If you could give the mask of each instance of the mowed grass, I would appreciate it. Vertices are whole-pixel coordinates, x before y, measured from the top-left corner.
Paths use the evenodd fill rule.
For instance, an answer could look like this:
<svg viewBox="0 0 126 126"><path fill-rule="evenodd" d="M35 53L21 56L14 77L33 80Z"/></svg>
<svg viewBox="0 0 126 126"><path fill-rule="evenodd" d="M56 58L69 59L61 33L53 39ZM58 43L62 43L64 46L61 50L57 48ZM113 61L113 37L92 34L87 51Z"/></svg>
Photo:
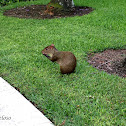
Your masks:
<svg viewBox="0 0 126 126"><path fill-rule="evenodd" d="M94 0L74 0L75 4L81 6L89 6L95 9L93 12L87 15L67 18L39 20L35 19L22 19L3 16L3 11L9 9L19 6L24 6L34 4L46 4L50 1L38 0L40 1L28 2L23 2L14 4L1 8L0 9L0 76L9 82L12 86L17 87L24 96L32 102L36 104L39 109L56 125L59 125L65 122L64 126L92 126L90 125L99 126L126 126L126 79L119 77L115 75L111 75L103 71L100 71L92 67L87 61L87 53L102 51L108 48L118 49L119 48L126 48L126 4L125 0ZM46 57L41 54L41 50L52 43L54 44L58 50L65 51L70 51L74 53L77 59L77 63L76 72L69 75L61 75L60 73L58 64L50 62Z"/></svg>

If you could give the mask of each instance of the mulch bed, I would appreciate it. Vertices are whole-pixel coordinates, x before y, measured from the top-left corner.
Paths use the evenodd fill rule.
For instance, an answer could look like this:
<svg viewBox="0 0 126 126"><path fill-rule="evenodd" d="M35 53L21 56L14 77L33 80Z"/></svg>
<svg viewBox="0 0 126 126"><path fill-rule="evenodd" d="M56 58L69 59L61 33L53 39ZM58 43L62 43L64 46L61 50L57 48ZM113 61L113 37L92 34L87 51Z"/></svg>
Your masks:
<svg viewBox="0 0 126 126"><path fill-rule="evenodd" d="M30 6L26 6L12 9L8 10L7 9L4 13L4 15L9 16L21 18L27 18L42 19L50 19L55 18L68 17L77 16L81 16L89 13L93 11L94 10L90 7L84 7L76 6L73 8L72 8L70 12L66 11L65 13L61 12L58 12L51 16L52 15L46 14L45 15L46 5L32 5Z"/></svg>
<svg viewBox="0 0 126 126"><path fill-rule="evenodd" d="M126 49L118 50L108 49L110 50L106 50L100 53L94 53L94 54L92 53L88 55L88 62L94 67L100 70L105 70L103 71L107 72L111 74L114 74L122 77L126 77L126 62L124 66L124 61L126 61L125 59L126 57Z"/></svg>

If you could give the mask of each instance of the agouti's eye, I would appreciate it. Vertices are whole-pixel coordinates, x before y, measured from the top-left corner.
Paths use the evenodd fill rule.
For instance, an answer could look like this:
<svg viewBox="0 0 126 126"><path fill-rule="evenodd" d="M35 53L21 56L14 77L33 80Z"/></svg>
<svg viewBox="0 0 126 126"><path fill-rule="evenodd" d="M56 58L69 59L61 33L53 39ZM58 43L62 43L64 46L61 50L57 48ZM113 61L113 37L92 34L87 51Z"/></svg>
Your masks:
<svg viewBox="0 0 126 126"><path fill-rule="evenodd" d="M46 50L48 50L47 47Z"/></svg>

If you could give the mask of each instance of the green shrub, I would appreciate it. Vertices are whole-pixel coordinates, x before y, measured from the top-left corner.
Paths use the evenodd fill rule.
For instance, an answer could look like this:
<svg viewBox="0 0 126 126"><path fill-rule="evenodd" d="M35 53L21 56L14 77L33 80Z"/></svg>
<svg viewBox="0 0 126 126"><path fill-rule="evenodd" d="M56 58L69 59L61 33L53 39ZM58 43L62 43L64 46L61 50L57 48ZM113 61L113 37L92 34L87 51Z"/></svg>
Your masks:
<svg viewBox="0 0 126 126"><path fill-rule="evenodd" d="M33 0L0 0L0 6L4 6L12 3L24 1L35 1Z"/></svg>

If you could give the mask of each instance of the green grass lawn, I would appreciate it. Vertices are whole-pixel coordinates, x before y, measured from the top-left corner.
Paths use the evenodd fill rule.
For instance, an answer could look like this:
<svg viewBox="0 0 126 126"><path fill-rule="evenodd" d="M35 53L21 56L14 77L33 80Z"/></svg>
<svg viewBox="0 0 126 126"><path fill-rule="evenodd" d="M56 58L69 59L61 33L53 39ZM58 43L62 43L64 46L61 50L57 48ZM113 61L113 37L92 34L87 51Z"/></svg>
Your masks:
<svg viewBox="0 0 126 126"><path fill-rule="evenodd" d="M87 61L87 54L90 52L96 52L105 50L107 48L126 48L126 0L74 0L75 4L81 6L89 6L95 9L93 12L87 15L79 17L79 16L67 18L39 20L35 19L21 19L3 16L3 11L14 7L35 4L46 4L50 1L41 0L31 2L25 2L17 3L4 7L0 7L0 76L9 82L13 86L19 88L21 93L28 99L36 104L39 109L56 125L60 125L65 119L65 126L126 126L126 79L113 75L108 74L103 71L98 70L89 65ZM50 62L46 57L41 54L41 50L52 43L54 44L58 50L65 51L70 51L74 53L77 59L77 63L76 72L69 75L61 75L60 73L58 64Z"/></svg>

